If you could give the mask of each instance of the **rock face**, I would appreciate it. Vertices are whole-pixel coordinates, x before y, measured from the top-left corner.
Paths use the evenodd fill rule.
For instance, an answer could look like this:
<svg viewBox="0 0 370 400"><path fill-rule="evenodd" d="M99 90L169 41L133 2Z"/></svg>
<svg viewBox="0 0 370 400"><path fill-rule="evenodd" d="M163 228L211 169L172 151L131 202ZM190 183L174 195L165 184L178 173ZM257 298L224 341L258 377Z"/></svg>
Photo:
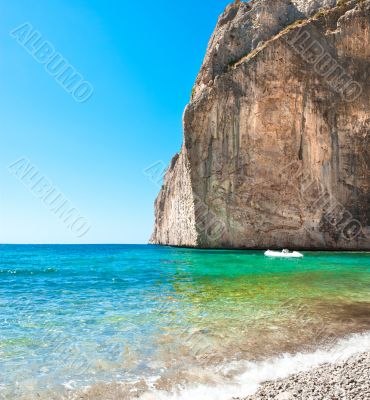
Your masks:
<svg viewBox="0 0 370 400"><path fill-rule="evenodd" d="M151 242L157 244L206 248L253 248L370 249L370 0L255 0L248 3L236 2L227 7L219 19L193 90L192 98L184 113L184 137L182 151L173 158L155 205L156 222Z"/></svg>

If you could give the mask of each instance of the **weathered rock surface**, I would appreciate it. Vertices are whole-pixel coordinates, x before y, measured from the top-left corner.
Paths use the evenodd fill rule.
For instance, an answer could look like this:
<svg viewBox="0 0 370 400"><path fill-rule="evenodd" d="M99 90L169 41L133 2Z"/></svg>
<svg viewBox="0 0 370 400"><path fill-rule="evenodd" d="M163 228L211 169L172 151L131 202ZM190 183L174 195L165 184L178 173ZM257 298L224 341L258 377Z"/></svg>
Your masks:
<svg viewBox="0 0 370 400"><path fill-rule="evenodd" d="M184 142L181 152L173 159L155 206L156 222L151 242L167 245L220 248L251 248L370 249L370 0L300 0L256 0L249 3L234 2L220 17L195 84L191 101L184 113Z"/></svg>

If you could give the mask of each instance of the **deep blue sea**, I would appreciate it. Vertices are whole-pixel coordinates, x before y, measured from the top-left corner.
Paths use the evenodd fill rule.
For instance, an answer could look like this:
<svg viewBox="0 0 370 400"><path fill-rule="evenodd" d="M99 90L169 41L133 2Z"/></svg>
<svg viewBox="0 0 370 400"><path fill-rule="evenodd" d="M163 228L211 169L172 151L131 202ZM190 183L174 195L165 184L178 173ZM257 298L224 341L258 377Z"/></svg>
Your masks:
<svg viewBox="0 0 370 400"><path fill-rule="evenodd" d="M302 260L284 260L268 259L259 251L208 251L151 246L111 245L0 245L0 399L14 400L25 399L162 399L227 400L232 396L252 393L262 380L281 376L299 369L370 347L370 253L354 253L307 252Z"/></svg>

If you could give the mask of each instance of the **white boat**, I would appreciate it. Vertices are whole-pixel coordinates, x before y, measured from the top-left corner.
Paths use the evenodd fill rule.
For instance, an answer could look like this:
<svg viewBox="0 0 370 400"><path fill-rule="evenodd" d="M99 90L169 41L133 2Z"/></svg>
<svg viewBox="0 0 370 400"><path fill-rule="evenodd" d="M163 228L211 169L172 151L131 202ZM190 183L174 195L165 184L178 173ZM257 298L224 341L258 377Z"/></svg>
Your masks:
<svg viewBox="0 0 370 400"><path fill-rule="evenodd" d="M280 252L278 251L274 251L268 250L264 253L267 257L286 258L302 258L303 256L304 255L296 251L290 252L286 249L285 249Z"/></svg>

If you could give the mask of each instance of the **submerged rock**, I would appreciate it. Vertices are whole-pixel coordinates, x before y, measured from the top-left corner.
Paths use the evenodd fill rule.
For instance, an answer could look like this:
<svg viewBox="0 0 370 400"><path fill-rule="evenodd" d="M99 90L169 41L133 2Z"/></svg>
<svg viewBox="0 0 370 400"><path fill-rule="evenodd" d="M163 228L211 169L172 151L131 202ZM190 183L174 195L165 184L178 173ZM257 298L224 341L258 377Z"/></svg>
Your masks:
<svg viewBox="0 0 370 400"><path fill-rule="evenodd" d="M227 7L219 19L193 90L192 98L184 113L184 137L182 150L171 162L155 205L156 222L151 242L156 244L210 248L277 248L336 249L370 249L370 0L255 0L248 3L237 1Z"/></svg>

